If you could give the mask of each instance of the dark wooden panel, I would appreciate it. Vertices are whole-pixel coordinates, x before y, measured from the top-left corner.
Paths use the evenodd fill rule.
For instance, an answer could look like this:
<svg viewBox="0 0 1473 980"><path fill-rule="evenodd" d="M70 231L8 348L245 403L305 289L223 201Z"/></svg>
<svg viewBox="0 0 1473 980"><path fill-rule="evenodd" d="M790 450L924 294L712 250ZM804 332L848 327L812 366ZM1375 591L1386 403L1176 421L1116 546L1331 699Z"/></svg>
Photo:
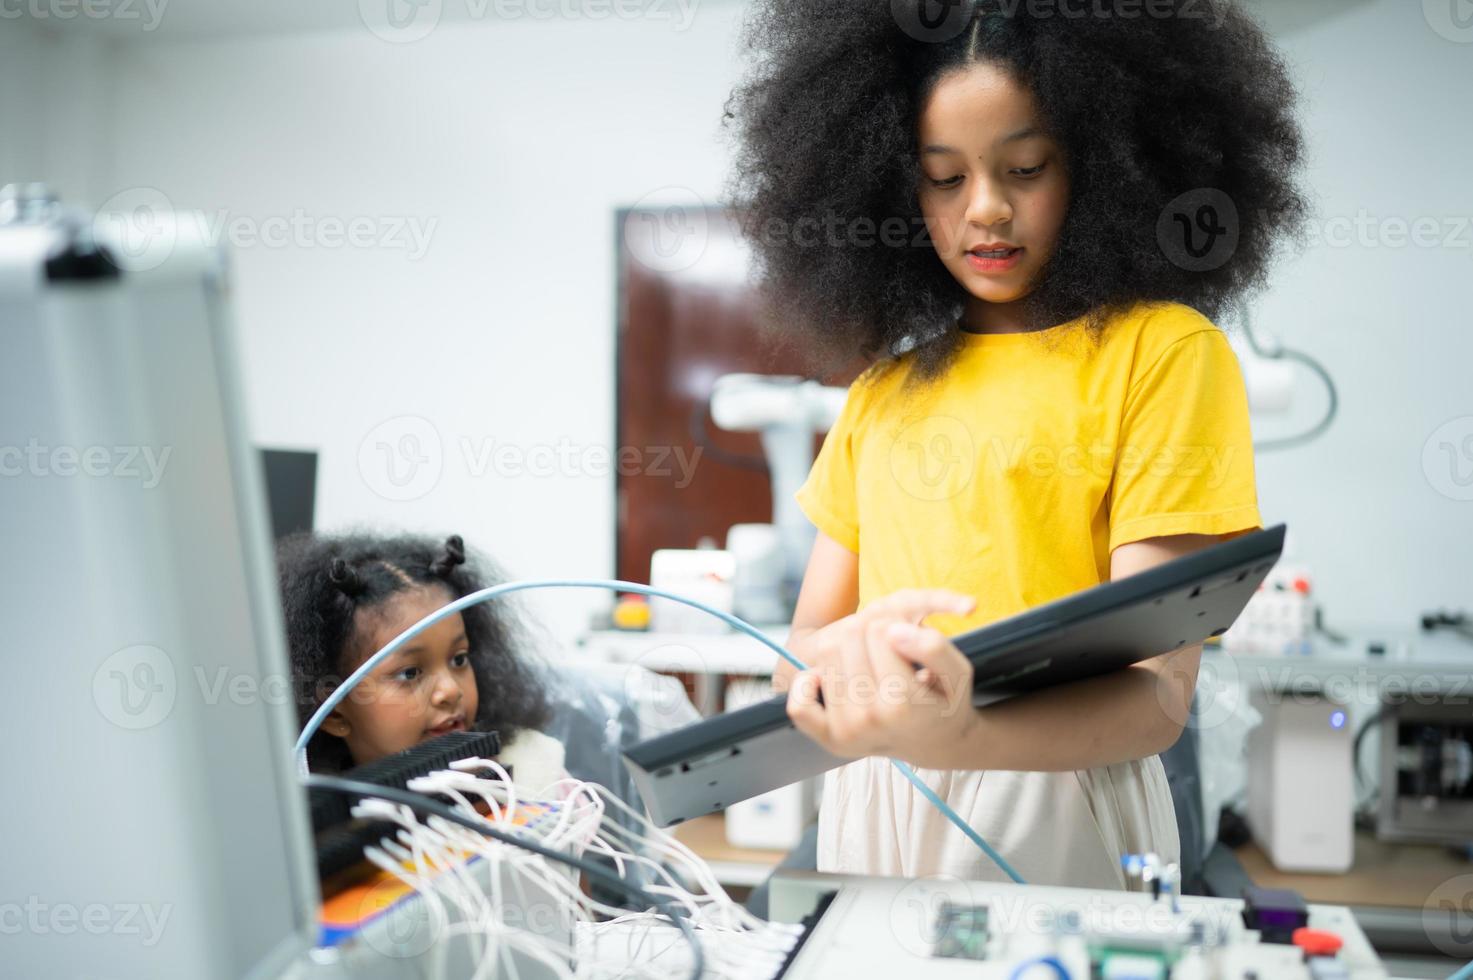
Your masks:
<svg viewBox="0 0 1473 980"><path fill-rule="evenodd" d="M716 430L704 408L715 380L726 373L808 374L808 366L778 353L760 330L758 302L735 221L720 209L657 208L621 211L617 217L618 242L617 445L627 455L617 468L618 518L616 561L619 578L647 583L651 553L657 548L694 547L703 535L724 546L726 529L734 523L771 521L771 491L757 435ZM692 424L705 425L710 445L698 451Z"/></svg>

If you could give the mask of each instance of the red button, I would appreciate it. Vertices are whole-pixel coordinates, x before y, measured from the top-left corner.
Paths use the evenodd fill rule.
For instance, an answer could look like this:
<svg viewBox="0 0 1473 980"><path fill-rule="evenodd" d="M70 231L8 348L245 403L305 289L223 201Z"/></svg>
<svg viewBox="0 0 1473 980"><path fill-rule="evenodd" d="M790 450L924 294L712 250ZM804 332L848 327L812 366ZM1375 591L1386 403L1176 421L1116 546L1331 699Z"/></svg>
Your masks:
<svg viewBox="0 0 1473 980"><path fill-rule="evenodd" d="M1293 931L1292 938L1293 943L1304 951L1306 956L1333 956L1343 947L1343 941L1337 934L1327 931L1302 927Z"/></svg>

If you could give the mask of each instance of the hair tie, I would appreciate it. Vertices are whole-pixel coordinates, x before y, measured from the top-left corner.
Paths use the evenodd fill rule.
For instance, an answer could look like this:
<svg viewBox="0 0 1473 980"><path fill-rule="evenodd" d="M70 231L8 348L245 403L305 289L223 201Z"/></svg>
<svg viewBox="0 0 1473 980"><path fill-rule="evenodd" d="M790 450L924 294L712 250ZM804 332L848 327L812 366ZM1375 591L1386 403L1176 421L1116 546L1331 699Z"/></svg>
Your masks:
<svg viewBox="0 0 1473 980"><path fill-rule="evenodd" d="M460 535L451 535L445 541L445 553L442 557L431 564L430 570L436 577L447 578L457 566L465 563L466 559L463 540Z"/></svg>
<svg viewBox="0 0 1473 980"><path fill-rule="evenodd" d="M328 577L331 583L342 593L351 599L361 595L366 589L366 584L360 575L343 558L333 558L329 565Z"/></svg>

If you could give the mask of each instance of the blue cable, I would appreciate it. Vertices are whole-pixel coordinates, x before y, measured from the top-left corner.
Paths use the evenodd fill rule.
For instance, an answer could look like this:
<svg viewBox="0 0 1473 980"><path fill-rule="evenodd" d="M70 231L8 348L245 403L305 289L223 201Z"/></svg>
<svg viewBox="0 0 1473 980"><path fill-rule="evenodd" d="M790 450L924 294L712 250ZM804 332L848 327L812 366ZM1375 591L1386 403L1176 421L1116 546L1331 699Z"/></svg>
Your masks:
<svg viewBox="0 0 1473 980"><path fill-rule="evenodd" d="M929 802L941 812L1007 874L1017 884L1027 884L1024 880L1000 854L986 842L982 836L964 820L929 787L924 784L911 766L903 761L892 759L890 761L921 794Z"/></svg>
<svg viewBox="0 0 1473 980"><path fill-rule="evenodd" d="M325 720L356 686L382 662L421 632L443 619L471 606L518 591L552 587L595 588L665 598L706 612L768 647L801 671L807 666L781 645L738 617L690 598L642 584L613 580L591 579L529 580L499 584L464 596L431 613L405 630L360 665L324 701L308 720L294 746L298 765L303 775L308 772L306 759L307 745ZM923 783L912 767L902 761L891 759L892 763L921 794L1019 885L1026 883L1006 860L929 787Z"/></svg>
<svg viewBox="0 0 1473 980"><path fill-rule="evenodd" d="M1470 980L1473 976L1473 962L1470 962L1449 978L1449 980Z"/></svg>
<svg viewBox="0 0 1473 980"><path fill-rule="evenodd" d="M595 580L529 580L506 583L486 588L459 598L431 613L405 630L369 658L346 678L311 716L296 741L295 749L299 755L299 763L303 762L307 745L322 723L356 686L384 660L425 629L462 610L497 597L529 589L559 587L596 588L662 597L692 606L713 615L766 645L800 669L805 665L769 637L732 615L693 600L644 585L614 580Z"/></svg>
<svg viewBox="0 0 1473 980"><path fill-rule="evenodd" d="M1024 974L1036 966L1044 966L1052 968L1056 976L1062 980L1072 980L1066 967L1060 959L1054 956L1039 956L1019 964L1009 975L1009 980L1020 980Z"/></svg>

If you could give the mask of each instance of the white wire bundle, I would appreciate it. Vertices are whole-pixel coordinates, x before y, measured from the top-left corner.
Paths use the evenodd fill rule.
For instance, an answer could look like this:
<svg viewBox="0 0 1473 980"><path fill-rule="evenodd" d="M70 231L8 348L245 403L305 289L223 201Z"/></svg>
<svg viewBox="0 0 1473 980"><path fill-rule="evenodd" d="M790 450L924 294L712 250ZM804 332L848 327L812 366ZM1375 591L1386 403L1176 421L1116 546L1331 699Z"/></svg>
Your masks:
<svg viewBox="0 0 1473 980"><path fill-rule="evenodd" d="M476 969L472 980L518 976L514 951L558 977L576 978L657 976L666 980L691 963L685 938L655 909L635 912L601 903L583 892L571 869L432 815L422 822L408 806L372 799L357 803L353 815L397 823L395 838L365 850L366 858L422 895L437 941L432 948L431 977L443 977L449 938L465 934ZM622 878L641 868L652 881L641 885L646 892L666 898L686 913L705 954L706 976L725 978L770 977L777 971L801 930L794 925L767 923L731 899L699 856L600 785L567 777L530 794L517 788L504 768L490 759L468 759L407 783L410 791L447 796L456 808L490 821L500 829L576 855L603 855ZM538 929L508 921L507 912L531 908L523 883L557 902L555 928ZM550 827L546 815L534 832L514 823L520 809L546 802L558 808ZM489 875L479 875L466 867L467 853L485 859ZM614 811L632 819L639 833L621 824ZM481 801L488 812L482 815L472 801Z"/></svg>

